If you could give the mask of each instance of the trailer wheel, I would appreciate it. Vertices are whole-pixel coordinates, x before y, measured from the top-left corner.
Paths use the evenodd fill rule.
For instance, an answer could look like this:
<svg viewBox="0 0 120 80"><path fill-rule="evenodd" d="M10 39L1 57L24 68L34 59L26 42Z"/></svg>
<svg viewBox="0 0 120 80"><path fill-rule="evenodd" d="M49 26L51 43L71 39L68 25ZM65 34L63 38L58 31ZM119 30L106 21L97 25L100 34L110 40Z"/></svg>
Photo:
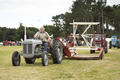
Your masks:
<svg viewBox="0 0 120 80"><path fill-rule="evenodd" d="M37 58L28 59L30 58L25 58L25 62L28 64L34 64L34 63L36 59Z"/></svg>
<svg viewBox="0 0 120 80"><path fill-rule="evenodd" d="M104 56L102 51L101 57L101 61L102 60Z"/></svg>
<svg viewBox="0 0 120 80"><path fill-rule="evenodd" d="M101 56L101 60L104 58L105 50L103 50Z"/></svg>
<svg viewBox="0 0 120 80"><path fill-rule="evenodd" d="M21 59L19 54L16 50L12 55L12 62L13 66L19 66L20 64Z"/></svg>
<svg viewBox="0 0 120 80"><path fill-rule="evenodd" d="M51 55L54 63L56 64L60 64L62 61L63 54L63 50L62 43L60 41L56 40L55 41L54 39L53 44L51 52Z"/></svg>
<svg viewBox="0 0 120 80"><path fill-rule="evenodd" d="M93 50L90 50L91 55L93 52Z"/></svg>
<svg viewBox="0 0 120 80"><path fill-rule="evenodd" d="M105 53L108 53L108 49L109 48L105 47Z"/></svg>
<svg viewBox="0 0 120 80"><path fill-rule="evenodd" d="M47 66L48 64L48 60L49 60L47 51L43 51L42 56L42 64L43 66Z"/></svg>
<svg viewBox="0 0 120 80"><path fill-rule="evenodd" d="M120 48L120 44L118 40L117 45L118 50Z"/></svg>
<svg viewBox="0 0 120 80"><path fill-rule="evenodd" d="M90 50L91 55L93 53L95 53L95 50Z"/></svg>
<svg viewBox="0 0 120 80"><path fill-rule="evenodd" d="M110 41L109 48L110 49L111 49L111 45L112 46Z"/></svg>

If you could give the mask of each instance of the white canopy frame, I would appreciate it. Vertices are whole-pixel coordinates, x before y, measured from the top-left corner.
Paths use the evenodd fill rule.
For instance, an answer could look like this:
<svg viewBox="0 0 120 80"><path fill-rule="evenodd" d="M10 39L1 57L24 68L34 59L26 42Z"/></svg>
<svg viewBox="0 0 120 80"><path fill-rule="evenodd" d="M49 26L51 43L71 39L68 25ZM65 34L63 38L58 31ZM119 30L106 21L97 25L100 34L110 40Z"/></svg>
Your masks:
<svg viewBox="0 0 120 80"><path fill-rule="evenodd" d="M73 33L74 41L74 46L71 48L68 49L84 49L97 50L97 47L94 48L90 46L93 46L91 45L90 44L86 38L92 38L88 36L92 36L94 34L85 34L87 31L91 26L92 25L98 25L100 23L98 22L74 22L74 21L73 19L73 23L69 23L73 25ZM87 27L83 33L81 35L85 42L89 48L76 48L75 45L75 40L76 42L75 38L75 34L74 33L76 33L74 30L74 26L77 25L76 27L77 29L78 25L86 25Z"/></svg>

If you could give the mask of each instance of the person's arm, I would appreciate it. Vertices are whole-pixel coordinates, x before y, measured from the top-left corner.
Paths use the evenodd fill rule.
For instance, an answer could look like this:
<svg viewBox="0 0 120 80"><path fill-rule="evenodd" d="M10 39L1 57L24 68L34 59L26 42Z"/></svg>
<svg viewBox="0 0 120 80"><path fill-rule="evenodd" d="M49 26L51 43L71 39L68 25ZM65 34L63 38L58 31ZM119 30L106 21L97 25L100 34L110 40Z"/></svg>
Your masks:
<svg viewBox="0 0 120 80"><path fill-rule="evenodd" d="M79 29L77 29L76 34L76 36L79 36Z"/></svg>
<svg viewBox="0 0 120 80"><path fill-rule="evenodd" d="M37 32L34 36L35 40L37 37Z"/></svg>
<svg viewBox="0 0 120 80"><path fill-rule="evenodd" d="M73 36L73 33L71 33L71 36Z"/></svg>
<svg viewBox="0 0 120 80"><path fill-rule="evenodd" d="M47 37L49 38L45 41L48 42L50 41L50 37Z"/></svg>
<svg viewBox="0 0 120 80"><path fill-rule="evenodd" d="M34 36L35 40L37 37L36 33Z"/></svg>
<svg viewBox="0 0 120 80"><path fill-rule="evenodd" d="M49 38L45 41L48 42L49 42L51 38L50 37L48 33L46 31L46 33L48 37Z"/></svg>
<svg viewBox="0 0 120 80"><path fill-rule="evenodd" d="M71 36L73 36L73 28L71 31Z"/></svg>
<svg viewBox="0 0 120 80"><path fill-rule="evenodd" d="M76 36L79 36L79 34L76 34Z"/></svg>

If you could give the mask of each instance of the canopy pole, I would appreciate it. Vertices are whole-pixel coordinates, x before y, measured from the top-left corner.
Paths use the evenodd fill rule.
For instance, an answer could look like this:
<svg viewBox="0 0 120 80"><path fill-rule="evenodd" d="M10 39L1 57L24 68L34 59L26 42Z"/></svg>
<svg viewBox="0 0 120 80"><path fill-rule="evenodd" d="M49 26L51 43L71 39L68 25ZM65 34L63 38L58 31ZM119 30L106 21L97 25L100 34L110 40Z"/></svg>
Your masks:
<svg viewBox="0 0 120 80"><path fill-rule="evenodd" d="M26 35L26 23L25 25L25 30L24 37L24 41L25 41L27 36Z"/></svg>

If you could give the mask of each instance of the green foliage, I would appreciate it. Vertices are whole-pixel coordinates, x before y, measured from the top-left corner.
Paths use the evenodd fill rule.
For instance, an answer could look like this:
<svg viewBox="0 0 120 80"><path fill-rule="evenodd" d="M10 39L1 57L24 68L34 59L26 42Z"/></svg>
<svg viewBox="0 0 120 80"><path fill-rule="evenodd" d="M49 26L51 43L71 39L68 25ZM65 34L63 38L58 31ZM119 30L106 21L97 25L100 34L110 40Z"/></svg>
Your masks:
<svg viewBox="0 0 120 80"><path fill-rule="evenodd" d="M7 30L6 30L4 38L4 40L8 40L9 41L14 39L15 37L16 29L9 29Z"/></svg>
<svg viewBox="0 0 120 80"><path fill-rule="evenodd" d="M60 14L52 17L52 21L56 24L54 24L55 26L60 28L61 29L62 27L63 31L62 30L63 34L70 34L71 28L72 30L72 25L68 24L74 21L73 20L76 22L99 22L98 17L100 17L100 23L102 23L101 20L102 22L101 13L102 15L101 9L105 6L106 2L106 0L104 1L100 1L98 0L98 2L95 0L76 0L76 2L75 0L70 8L70 12L66 12L65 14ZM82 27L79 27L80 33L80 35L83 31L84 29L85 31L86 26ZM94 31L94 27L93 25L91 29L93 30L89 30L91 31L89 32ZM97 32L100 32L100 29L96 29ZM99 25L102 26L102 24ZM99 14L101 15L98 15Z"/></svg>
<svg viewBox="0 0 120 80"><path fill-rule="evenodd" d="M62 32L62 34L70 34L71 29L72 27L72 25L68 24L74 21L73 20L76 22L100 22L100 25L95 27L96 26L92 26L88 31L88 33L94 33L94 31L97 31L99 33L103 33L101 32L107 33L107 37L111 36L113 34L108 34L109 31L113 31L110 33L114 33L116 35L120 35L120 13L119 15L120 11L120 5L106 6L107 0L75 0L77 1L73 1L73 3L71 7L70 8L70 12L65 12L65 14L60 14L52 17L52 21L53 21L55 26L59 28ZM83 32L86 27L87 26L82 26L84 27L79 27L80 33L80 35L82 31ZM109 30L110 26L114 27L115 30ZM104 24L106 24L106 28L105 30Z"/></svg>
<svg viewBox="0 0 120 80"><path fill-rule="evenodd" d="M7 30L7 28L5 27L0 27L0 41L6 40L4 39L5 33Z"/></svg>
<svg viewBox="0 0 120 80"><path fill-rule="evenodd" d="M106 6L104 9L104 14L107 25L108 24L114 27L114 31L111 32L115 32L112 34L117 35L119 36L120 34L119 30L120 32L120 5L113 5L112 7L110 6ZM109 29L109 31L110 31L110 30Z"/></svg>
<svg viewBox="0 0 120 80"><path fill-rule="evenodd" d="M17 29L16 36L16 40L20 40L21 38L24 39L24 32L25 26L22 25L22 23L20 23L20 27ZM33 27L26 27L26 31L27 39L32 38L34 38L34 34L38 31L38 29Z"/></svg>
<svg viewBox="0 0 120 80"><path fill-rule="evenodd" d="M0 42L3 41L7 40L10 41L10 40L15 41L20 41L21 38L24 39L24 32L25 26L21 25L23 24L21 22L19 28L15 29L12 29L4 27L0 27ZM38 29L34 27L27 27L26 31L27 29L26 35L27 33L27 39L32 38L34 38L34 34L38 31Z"/></svg>
<svg viewBox="0 0 120 80"><path fill-rule="evenodd" d="M18 29L16 31L16 40L20 40L21 38L24 39L24 27L21 22L20 25Z"/></svg>
<svg viewBox="0 0 120 80"><path fill-rule="evenodd" d="M27 35L27 38L34 38L34 34L38 31L38 29L33 27L27 27L27 33L26 31Z"/></svg>
<svg viewBox="0 0 120 80"><path fill-rule="evenodd" d="M54 34L53 35L54 39L56 37L60 37L62 34L62 32L59 27L56 27L52 25L44 25L45 29L45 32L46 30L49 34L50 35Z"/></svg>
<svg viewBox="0 0 120 80"><path fill-rule="evenodd" d="M4 32L0 30L0 41L3 41L4 36Z"/></svg>

